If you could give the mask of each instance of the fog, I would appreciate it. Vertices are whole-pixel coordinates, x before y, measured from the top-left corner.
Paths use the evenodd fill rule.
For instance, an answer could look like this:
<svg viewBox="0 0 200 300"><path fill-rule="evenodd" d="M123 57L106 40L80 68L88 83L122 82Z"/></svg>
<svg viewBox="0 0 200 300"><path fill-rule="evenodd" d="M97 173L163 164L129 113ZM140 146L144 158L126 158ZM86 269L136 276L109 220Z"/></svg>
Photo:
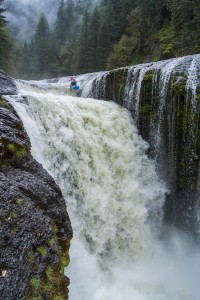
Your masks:
<svg viewBox="0 0 200 300"><path fill-rule="evenodd" d="M6 9L6 11L4 14L9 22L9 24L15 37L20 40L26 40L24 39L30 40L33 35L41 13L45 14L48 20L50 26L55 24L57 12L60 2L59 0L31 0L33 1L27 0L7 0L3 2L2 7Z"/></svg>
<svg viewBox="0 0 200 300"><path fill-rule="evenodd" d="M10 27L13 34L17 39L23 41L25 40L30 41L33 36L37 23L42 12L46 15L50 27L54 26L56 19L58 9L60 4L60 0L16 0L5 0L1 6L7 10L4 14L9 22ZM87 1L90 5L90 1L95 6L101 0L83 0L85 5ZM88 6L91 7L91 5Z"/></svg>

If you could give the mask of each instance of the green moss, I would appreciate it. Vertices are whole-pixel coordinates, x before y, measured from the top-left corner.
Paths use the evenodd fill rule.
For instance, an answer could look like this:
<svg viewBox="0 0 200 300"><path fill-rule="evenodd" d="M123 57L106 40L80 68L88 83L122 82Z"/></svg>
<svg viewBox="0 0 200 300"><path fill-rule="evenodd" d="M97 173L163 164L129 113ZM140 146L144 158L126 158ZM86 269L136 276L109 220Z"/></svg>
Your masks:
<svg viewBox="0 0 200 300"><path fill-rule="evenodd" d="M15 219L19 216L13 211L9 211L3 210L1 212L1 216L0 216L2 221L6 221Z"/></svg>
<svg viewBox="0 0 200 300"><path fill-rule="evenodd" d="M149 113L151 109L151 105L149 104L145 104L141 106L140 109L140 114L148 114Z"/></svg>
<svg viewBox="0 0 200 300"><path fill-rule="evenodd" d="M69 255L68 254L66 255L61 256L61 259L60 263L61 265L60 269L60 273L64 273L64 268L65 268L69 265L70 259L69 260Z"/></svg>
<svg viewBox="0 0 200 300"><path fill-rule="evenodd" d="M11 105L7 102L4 100L0 99L0 107L2 107L11 108Z"/></svg>
<svg viewBox="0 0 200 300"><path fill-rule="evenodd" d="M40 281L35 283L31 281L30 286L29 292L26 300L32 300L35 296L40 297L43 299L53 299L60 300L58 299L67 300L68 298L68 288L69 283L68 279L64 275L64 269L69 263L69 253L68 255L69 250L70 240L64 241L58 237L57 232L58 234L58 227L55 223L51 224L52 234L52 238L49 240L48 245L52 251L56 251L58 259L56 263L48 267L41 276ZM48 254L47 250L43 245L35 250L39 253L44 257ZM31 248L27 256L29 259L31 262L34 258L33 253ZM34 284L36 284L37 294L33 289Z"/></svg>
<svg viewBox="0 0 200 300"><path fill-rule="evenodd" d="M173 31L172 27L168 24L166 26L162 27L162 29L158 32L157 32L155 36L156 40L158 40L159 44L159 46L161 53L162 57L167 58L172 57L173 55L174 50L174 46L172 40L173 42Z"/></svg>
<svg viewBox="0 0 200 300"><path fill-rule="evenodd" d="M51 224L51 228L54 234L56 235L58 232L58 228L55 224Z"/></svg>
<svg viewBox="0 0 200 300"><path fill-rule="evenodd" d="M60 296L58 295L54 297L53 300L63 300L64 299L63 296Z"/></svg>
<svg viewBox="0 0 200 300"><path fill-rule="evenodd" d="M33 253L29 253L27 257L27 261L30 263L34 262L35 257Z"/></svg>
<svg viewBox="0 0 200 300"><path fill-rule="evenodd" d="M31 278L30 283L32 287L36 290L39 290L40 289L41 283L40 279L36 278Z"/></svg>
<svg viewBox="0 0 200 300"><path fill-rule="evenodd" d="M41 256L46 257L47 255L47 249L43 246L41 246L36 249L36 250Z"/></svg>
<svg viewBox="0 0 200 300"><path fill-rule="evenodd" d="M173 95L178 96L183 96L183 98L185 94L185 90L187 79L187 74L184 72L180 73L182 74L178 73L174 74L174 75L171 81L170 88L170 93L171 93L173 97Z"/></svg>
<svg viewBox="0 0 200 300"><path fill-rule="evenodd" d="M45 283L42 288L43 288L43 290L44 294L51 295L52 293L52 285L47 283Z"/></svg>
<svg viewBox="0 0 200 300"><path fill-rule="evenodd" d="M179 81L181 82L172 82L171 86L170 87L171 91L176 95L184 95L185 91L185 82Z"/></svg>
<svg viewBox="0 0 200 300"><path fill-rule="evenodd" d="M8 144L4 143L6 144L6 149L5 154L8 153L12 154L13 158L17 161L19 162L22 159L26 156L28 152L26 148L24 147L26 146L15 144L17 143L6 143Z"/></svg>
<svg viewBox="0 0 200 300"><path fill-rule="evenodd" d="M145 82L150 82L151 84L153 76L153 71L152 70L148 70L145 74L143 78L143 82L144 82L147 83Z"/></svg>
<svg viewBox="0 0 200 300"><path fill-rule="evenodd" d="M196 96L197 102L200 106L200 92L197 92Z"/></svg>
<svg viewBox="0 0 200 300"><path fill-rule="evenodd" d="M49 240L48 245L51 246L55 244L57 243L55 242L57 242L55 238L53 238Z"/></svg>
<svg viewBox="0 0 200 300"><path fill-rule="evenodd" d="M14 212L10 212L9 217L11 218L9 219L14 219L18 217L18 215Z"/></svg>
<svg viewBox="0 0 200 300"><path fill-rule="evenodd" d="M30 282L31 288L33 292L33 298L31 299L38 299L38 300L42 299L41 289L42 283L40 279L36 278L31 278ZM30 299L32 298L27 298Z"/></svg>
<svg viewBox="0 0 200 300"><path fill-rule="evenodd" d="M20 206L22 206L24 204L24 200L20 198L16 199L16 204Z"/></svg>
<svg viewBox="0 0 200 300"><path fill-rule="evenodd" d="M29 295L28 299L32 299L33 296L38 296L43 298L41 299L60 299L64 300L68 299L67 292L67 288L66 284L67 284L66 280L63 280L63 271L61 275L59 271L59 270L62 259L61 259L58 264L56 264L46 269L45 274L45 275L41 280L35 279L31 279L30 283L31 287L31 291Z"/></svg>
<svg viewBox="0 0 200 300"><path fill-rule="evenodd" d="M7 149L12 153L13 153L13 154L17 151L14 143L8 143L7 145Z"/></svg>
<svg viewBox="0 0 200 300"><path fill-rule="evenodd" d="M113 100L120 105L122 105L123 100L124 96L128 69L124 68L119 68L121 69L116 69L108 73L107 77L106 78L106 99L111 99Z"/></svg>
<svg viewBox="0 0 200 300"><path fill-rule="evenodd" d="M35 256L35 255L31 246L30 247L27 251L27 256L26 257L27 261L31 263L34 262Z"/></svg>
<svg viewBox="0 0 200 300"><path fill-rule="evenodd" d="M53 268L54 267L49 267L46 271L47 278L51 283L53 281L55 274Z"/></svg>
<svg viewBox="0 0 200 300"><path fill-rule="evenodd" d="M27 155L27 151L24 149L26 148L23 148L19 149L17 152L16 150L15 156L17 160L21 160L23 158Z"/></svg>

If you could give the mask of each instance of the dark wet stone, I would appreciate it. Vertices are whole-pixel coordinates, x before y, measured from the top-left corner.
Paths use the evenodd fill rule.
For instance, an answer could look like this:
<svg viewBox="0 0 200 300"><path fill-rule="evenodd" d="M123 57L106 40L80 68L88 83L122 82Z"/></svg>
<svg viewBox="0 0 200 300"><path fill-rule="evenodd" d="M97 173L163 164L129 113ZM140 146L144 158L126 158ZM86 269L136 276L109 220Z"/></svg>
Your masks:
<svg viewBox="0 0 200 300"><path fill-rule="evenodd" d="M15 84L12 78L10 77L5 73L1 71L0 72L0 96L3 95L12 95L17 94L17 89Z"/></svg>
<svg viewBox="0 0 200 300"><path fill-rule="evenodd" d="M67 292L67 288L69 281L60 271L63 266L61 257L68 257L68 250L72 234L72 230L65 203L60 190L52 178L32 156L30 153L30 142L22 123L18 115L7 101L3 100L0 110L0 299L8 300L27 299L34 299L35 295L35 288L31 285L31 281L36 279L40 281L41 285L40 292L42 299L52 299L56 284L62 286L61 293L64 299L68 299ZM12 81L9 81L7 75L0 73L0 93L14 93L16 90ZM49 284L46 273L49 268L52 268L58 282ZM44 287L49 285L52 286L52 290L47 292Z"/></svg>

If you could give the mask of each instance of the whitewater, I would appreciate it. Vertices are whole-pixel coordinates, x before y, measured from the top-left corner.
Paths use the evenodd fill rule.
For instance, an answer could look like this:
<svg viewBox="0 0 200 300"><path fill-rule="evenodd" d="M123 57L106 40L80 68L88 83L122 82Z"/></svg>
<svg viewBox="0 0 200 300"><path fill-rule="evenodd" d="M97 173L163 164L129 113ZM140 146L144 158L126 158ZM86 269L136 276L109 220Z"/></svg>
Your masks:
<svg viewBox="0 0 200 300"><path fill-rule="evenodd" d="M162 211L166 195L169 191L157 175L154 162L149 159L146 154L148 147L147 143L140 137L129 112L125 109L112 102L68 96L65 92L64 82L56 83L50 89L46 81L34 82L27 82L17 81L19 96L8 96L7 99L12 103L22 120L31 141L33 155L53 177L61 189L64 196L72 224L74 234L70 249L70 264L66 271L66 275L70 278L69 295L69 300L199 300L200 290L198 280L200 273L200 257L198 249L188 237L181 233L162 226Z"/></svg>

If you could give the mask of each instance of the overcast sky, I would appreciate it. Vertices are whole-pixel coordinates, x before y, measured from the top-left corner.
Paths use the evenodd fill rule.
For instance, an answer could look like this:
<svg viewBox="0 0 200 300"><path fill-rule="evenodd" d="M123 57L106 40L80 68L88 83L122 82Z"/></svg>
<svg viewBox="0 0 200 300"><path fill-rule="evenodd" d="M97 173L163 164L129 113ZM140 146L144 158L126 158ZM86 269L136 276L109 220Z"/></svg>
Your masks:
<svg viewBox="0 0 200 300"><path fill-rule="evenodd" d="M60 4L60 0L4 0L2 7L3 6L7 10L5 14L6 17L9 22L13 32L16 37L22 40L26 39L30 40L35 30L36 25L42 12L46 14L47 18L50 26L56 23L55 21L58 8Z"/></svg>

